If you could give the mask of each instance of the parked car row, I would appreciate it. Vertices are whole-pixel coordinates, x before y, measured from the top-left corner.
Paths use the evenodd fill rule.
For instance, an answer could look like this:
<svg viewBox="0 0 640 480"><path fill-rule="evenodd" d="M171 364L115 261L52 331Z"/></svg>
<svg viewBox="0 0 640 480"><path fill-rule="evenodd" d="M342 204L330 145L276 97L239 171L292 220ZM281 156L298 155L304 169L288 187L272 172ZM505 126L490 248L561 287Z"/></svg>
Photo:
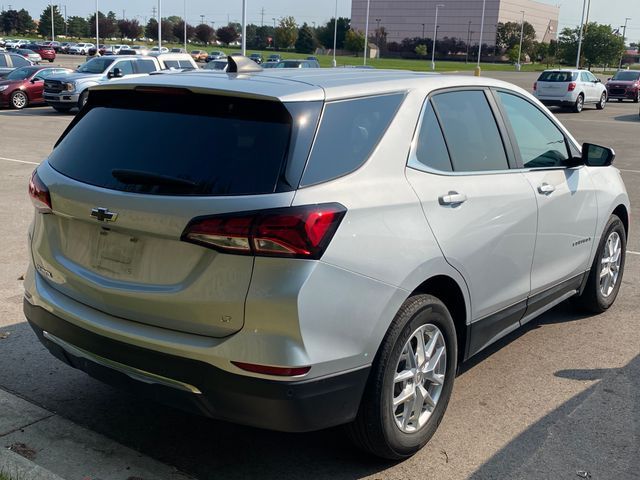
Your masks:
<svg viewBox="0 0 640 480"><path fill-rule="evenodd" d="M34 66L26 66L15 69L0 81L0 106L6 107L7 106L17 109L21 109L29 105L35 105L44 103L43 93L45 80L53 76L67 75L73 72L73 70L59 67L49 67L33 65Z"/></svg>

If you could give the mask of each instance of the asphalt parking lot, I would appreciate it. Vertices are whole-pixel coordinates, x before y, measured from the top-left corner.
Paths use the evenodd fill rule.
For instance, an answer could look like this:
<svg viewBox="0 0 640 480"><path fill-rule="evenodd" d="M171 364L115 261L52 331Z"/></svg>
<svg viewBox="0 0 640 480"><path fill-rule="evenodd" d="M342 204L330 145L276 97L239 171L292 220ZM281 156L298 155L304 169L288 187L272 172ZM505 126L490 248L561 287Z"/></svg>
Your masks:
<svg viewBox="0 0 640 480"><path fill-rule="evenodd" d="M355 452L339 428L308 434L281 434L205 419L142 400L102 384L52 358L39 343L23 318L21 277L28 262L26 233L33 211L25 190L30 172L49 152L74 115L58 114L48 107L29 108L23 111L0 110L0 204L1 245L0 252L0 334L0 367L0 387L63 417L199 479L286 478L383 479L573 479L577 478L610 479L640 479L640 318L637 307L640 296L640 236L634 222L640 215L640 121L637 104L614 102L601 111L589 106L580 114L555 112L578 140L612 146L617 152L615 166L621 169L632 203L632 226L623 285L615 306L601 316L583 316L563 303L468 362L456 381L453 396L442 424L430 443L413 458L398 464L380 463ZM516 72L490 74L530 89L537 75Z"/></svg>

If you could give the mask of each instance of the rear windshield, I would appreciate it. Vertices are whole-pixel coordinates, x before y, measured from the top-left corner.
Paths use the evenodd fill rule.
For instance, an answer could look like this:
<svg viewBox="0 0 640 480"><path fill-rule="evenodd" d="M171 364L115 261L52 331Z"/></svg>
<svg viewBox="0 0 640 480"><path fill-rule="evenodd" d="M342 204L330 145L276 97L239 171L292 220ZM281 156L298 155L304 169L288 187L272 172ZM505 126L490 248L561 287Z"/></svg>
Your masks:
<svg viewBox="0 0 640 480"><path fill-rule="evenodd" d="M124 97L117 101L110 98L88 110L66 134L49 157L50 165L62 174L85 183L115 190L138 193L162 195L203 195L207 196L262 194L275 192L283 170L291 135L291 117L282 103L217 97L207 105L181 96L158 95L156 100ZM123 125L136 126L137 132L134 139L114 143L111 137L100 132L119 129ZM100 98L100 92L94 92L90 97L90 106L92 97Z"/></svg>
<svg viewBox="0 0 640 480"><path fill-rule="evenodd" d="M553 71L543 72L538 79L538 81L549 82L569 82L577 80L577 73L573 72Z"/></svg>
<svg viewBox="0 0 640 480"><path fill-rule="evenodd" d="M640 77L640 72L627 71L623 71L621 72L617 72L612 79L614 80L623 81L635 81L639 79Z"/></svg>

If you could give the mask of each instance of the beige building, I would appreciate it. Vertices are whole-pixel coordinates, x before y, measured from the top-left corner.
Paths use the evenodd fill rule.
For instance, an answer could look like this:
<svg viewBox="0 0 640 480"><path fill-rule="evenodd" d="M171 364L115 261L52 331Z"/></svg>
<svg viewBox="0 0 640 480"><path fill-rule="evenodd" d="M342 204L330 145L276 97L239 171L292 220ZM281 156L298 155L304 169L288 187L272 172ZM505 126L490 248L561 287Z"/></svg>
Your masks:
<svg viewBox="0 0 640 480"><path fill-rule="evenodd" d="M483 0L370 0L369 28L370 36L374 36L378 25L385 28L388 42L400 42L405 38L420 37L433 38L436 5L442 5L438 11L438 29L437 38L454 37L466 42L470 38L470 44L477 44L479 40ZM531 0L486 0L484 28L482 43L493 46L495 42L497 23L514 22L520 23L524 10L524 19L534 27L538 41L548 41L557 37L559 7ZM351 27L365 32L367 0L352 0Z"/></svg>

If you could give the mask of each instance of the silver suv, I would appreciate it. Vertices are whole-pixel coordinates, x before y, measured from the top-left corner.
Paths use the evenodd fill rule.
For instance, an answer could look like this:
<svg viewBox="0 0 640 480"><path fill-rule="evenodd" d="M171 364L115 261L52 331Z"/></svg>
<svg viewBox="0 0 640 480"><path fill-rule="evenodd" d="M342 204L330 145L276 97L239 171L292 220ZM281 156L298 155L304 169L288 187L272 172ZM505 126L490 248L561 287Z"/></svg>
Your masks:
<svg viewBox="0 0 640 480"><path fill-rule="evenodd" d="M92 89L87 104L33 175L29 189L37 212L29 233L32 260L25 282L24 312L41 342L58 358L100 379L211 417L277 430L303 432L344 424L360 447L390 460L408 457L427 443L444 415L459 363L570 296L583 309L599 313L612 306L622 282L630 207L611 149L577 142L537 100L518 87L491 79L378 71L305 69L241 73L233 57L227 73L195 72L142 77ZM136 125L141 134L114 149L110 138L93 132L118 125ZM190 140L212 136L223 139L209 148ZM176 127L190 135L177 138Z"/></svg>

